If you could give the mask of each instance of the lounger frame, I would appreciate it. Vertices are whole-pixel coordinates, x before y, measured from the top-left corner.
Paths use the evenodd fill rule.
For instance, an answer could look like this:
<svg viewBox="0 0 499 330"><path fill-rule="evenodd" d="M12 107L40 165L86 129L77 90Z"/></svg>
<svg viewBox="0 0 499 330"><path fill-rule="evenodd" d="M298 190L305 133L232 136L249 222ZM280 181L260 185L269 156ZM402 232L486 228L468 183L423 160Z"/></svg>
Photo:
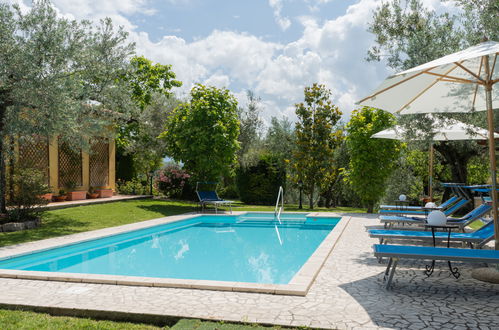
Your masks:
<svg viewBox="0 0 499 330"><path fill-rule="evenodd" d="M483 250L471 250L476 255L472 256L469 249L446 248L438 247L433 247L433 248L417 246L408 246L386 245L377 244L373 246L374 254L377 258L389 258L388 264L384 274L385 288L390 290L397 265L400 259L432 260L447 261L473 262L482 263L499 263L499 251ZM397 252L382 251L390 248L394 248L400 250ZM429 254L426 252L432 250L439 253ZM460 255L456 255L456 253L461 253ZM409 249L413 251L408 252Z"/></svg>

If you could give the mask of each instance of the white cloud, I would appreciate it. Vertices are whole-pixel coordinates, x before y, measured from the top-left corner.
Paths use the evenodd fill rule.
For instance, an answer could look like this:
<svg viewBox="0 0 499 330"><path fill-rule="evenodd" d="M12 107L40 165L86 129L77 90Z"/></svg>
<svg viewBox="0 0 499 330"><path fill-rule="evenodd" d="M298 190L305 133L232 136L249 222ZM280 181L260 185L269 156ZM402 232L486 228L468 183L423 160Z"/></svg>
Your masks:
<svg viewBox="0 0 499 330"><path fill-rule="evenodd" d="M229 88L244 105L246 97L245 90L252 89L262 100L263 119L268 123L271 116L286 116L294 121L294 104L303 100L303 88L315 82L322 83L333 91L334 101L347 116L355 107L354 102L371 91L388 73L384 65L377 63L366 63L364 59L373 39L366 29L373 10L379 2L375 0L360 0L350 6L344 14L334 19L320 22L313 17L302 16L298 20L304 28L301 36L295 40L287 43L272 42L247 33L215 30L205 37L190 42L177 36L167 35L157 42L153 42L147 33L137 31L137 27L128 20L127 16L136 13L153 13L146 0L110 0L103 3L96 0L55 0L55 4L63 15L70 15L78 19L99 19L109 15L116 24L122 24L130 33L130 40L136 42L138 55L144 55L156 62L172 65L173 70L184 84L178 91L181 97L187 95L193 84L200 83ZM274 10L276 17L281 17L282 0L269 0L269 4ZM316 0L319 4L328 0ZM281 28L287 28L284 22Z"/></svg>
<svg viewBox="0 0 499 330"><path fill-rule="evenodd" d="M291 22L289 18L285 17L282 16L281 11L282 13L283 4L283 0L269 0L269 5L273 10L274 17L276 21L276 22L283 31L287 30L291 25Z"/></svg>

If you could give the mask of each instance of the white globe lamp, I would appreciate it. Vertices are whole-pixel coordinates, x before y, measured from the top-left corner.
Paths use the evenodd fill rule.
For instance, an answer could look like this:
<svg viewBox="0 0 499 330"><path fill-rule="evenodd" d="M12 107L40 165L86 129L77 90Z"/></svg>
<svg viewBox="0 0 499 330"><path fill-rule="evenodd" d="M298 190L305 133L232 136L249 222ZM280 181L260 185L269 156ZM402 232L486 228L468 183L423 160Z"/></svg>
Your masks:
<svg viewBox="0 0 499 330"><path fill-rule="evenodd" d="M432 202L429 202L425 204L425 208L436 208L437 206L436 204Z"/></svg>
<svg viewBox="0 0 499 330"><path fill-rule="evenodd" d="M402 194L399 196L399 201L406 201L407 198L406 195Z"/></svg>
<svg viewBox="0 0 499 330"><path fill-rule="evenodd" d="M428 224L432 226L444 226L447 222L447 218L445 214L441 211L436 210L429 213L427 219Z"/></svg>

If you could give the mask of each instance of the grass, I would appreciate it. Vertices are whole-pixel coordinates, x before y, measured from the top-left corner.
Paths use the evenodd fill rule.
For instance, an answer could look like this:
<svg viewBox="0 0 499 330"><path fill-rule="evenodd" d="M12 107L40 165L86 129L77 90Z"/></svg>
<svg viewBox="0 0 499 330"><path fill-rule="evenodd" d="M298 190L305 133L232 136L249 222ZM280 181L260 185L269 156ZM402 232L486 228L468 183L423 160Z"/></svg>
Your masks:
<svg viewBox="0 0 499 330"><path fill-rule="evenodd" d="M154 200L150 199L142 199L83 206L47 211L44 216L41 227L36 229L9 233L0 233L0 247L54 237L127 224L161 217L181 214L197 210L194 202ZM284 211L345 212L366 212L361 209L343 207L334 209L316 208L312 210L305 208L300 211L296 205L286 206ZM233 209L239 211L274 211L274 206L260 206L246 205L237 201Z"/></svg>
<svg viewBox="0 0 499 330"><path fill-rule="evenodd" d="M146 330L164 329L181 330L191 329L202 330L261 330L284 329L280 327L267 327L256 325L251 325L206 321L194 319L182 319L173 324L171 324L161 327L152 325L136 323L96 320L84 318L61 316L53 316L49 314L15 310L0 310L0 323L2 329L41 329L39 330L48 329L71 329L128 330L133 330L137 329Z"/></svg>

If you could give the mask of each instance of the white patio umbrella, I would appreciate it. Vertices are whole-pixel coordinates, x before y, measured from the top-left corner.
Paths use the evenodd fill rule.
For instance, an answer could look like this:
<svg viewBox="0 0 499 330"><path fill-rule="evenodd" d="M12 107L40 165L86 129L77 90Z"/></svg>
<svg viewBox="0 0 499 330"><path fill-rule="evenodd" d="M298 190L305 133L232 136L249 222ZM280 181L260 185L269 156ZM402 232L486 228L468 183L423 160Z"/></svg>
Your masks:
<svg viewBox="0 0 499 330"><path fill-rule="evenodd" d="M499 251L499 238L498 203L496 189L496 166L493 113L493 102L499 102L499 89L497 84L499 76L499 65L497 59L499 52L499 42L488 41L466 49L402 72L387 78L372 94L357 103L378 108L394 113L403 114L429 113L483 111L487 109L488 123L489 153L492 184L493 215L495 230L495 248Z"/></svg>
<svg viewBox="0 0 499 330"><path fill-rule="evenodd" d="M432 141L445 141L468 140L487 140L488 136L488 131L470 124L467 124L454 119L443 120L430 115L430 119L435 123L432 133ZM379 138L400 140L404 140L406 135L405 128L396 125L395 127L383 130L371 136L374 138ZM434 148L432 142L429 149L429 194L430 200L433 200L433 168ZM416 132L416 136L423 136L425 132ZM499 138L499 134L494 133L495 139Z"/></svg>

